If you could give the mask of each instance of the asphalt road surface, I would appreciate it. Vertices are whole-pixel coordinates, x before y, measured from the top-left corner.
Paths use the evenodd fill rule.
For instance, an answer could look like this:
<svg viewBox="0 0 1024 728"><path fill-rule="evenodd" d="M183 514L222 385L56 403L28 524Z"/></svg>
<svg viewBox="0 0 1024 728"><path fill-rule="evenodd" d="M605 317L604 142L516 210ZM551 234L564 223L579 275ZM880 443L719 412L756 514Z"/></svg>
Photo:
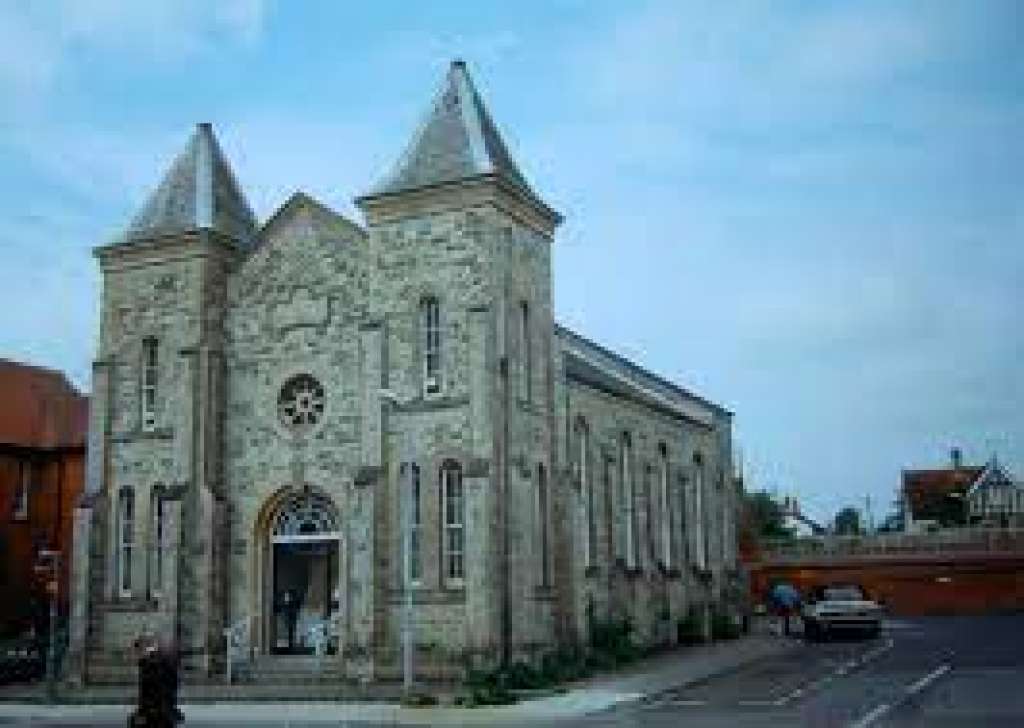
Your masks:
<svg viewBox="0 0 1024 728"><path fill-rule="evenodd" d="M844 726L850 728L899 726L960 727L1024 726L1024 615L1008 616L927 618L891 620L877 639L800 644L796 650L754 662L695 684L667 690L601 713L557 725L670 727L713 726L740 728L747 726ZM253 722L232 720L229 709L219 726L253 726ZM32 726L85 725L71 720L46 723L32 722ZM304 725L300 714L287 724L296 728ZM201 724L188 721L187 728L198 728ZM0 726L17 725L0 718ZM337 725L371 725L348 722ZM259 726L278 725L266 721Z"/></svg>
<svg viewBox="0 0 1024 728"><path fill-rule="evenodd" d="M879 639L802 645L797 651L748 665L697 684L650 696L575 725L595 726L847 726L854 728L898 726L1024 726L1024 616L926 618L891 620Z"/></svg>

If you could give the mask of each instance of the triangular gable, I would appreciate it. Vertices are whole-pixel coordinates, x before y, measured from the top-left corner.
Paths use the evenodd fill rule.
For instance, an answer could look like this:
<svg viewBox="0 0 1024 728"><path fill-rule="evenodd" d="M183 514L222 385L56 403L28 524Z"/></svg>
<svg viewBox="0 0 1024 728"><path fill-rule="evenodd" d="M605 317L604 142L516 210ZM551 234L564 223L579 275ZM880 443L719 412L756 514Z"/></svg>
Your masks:
<svg viewBox="0 0 1024 728"><path fill-rule="evenodd" d="M299 283L321 278L324 273L323 262L325 258L332 260L330 267L338 276L359 265L365 252L366 232L360 227L303 192L296 192L273 214L260 232L256 249L244 261L233 281L233 289L237 295L259 298L270 280L283 274L294 282Z"/></svg>
<svg viewBox="0 0 1024 728"><path fill-rule="evenodd" d="M968 496L973 496L980 490L984 488L995 487L1016 487L1013 480L997 461L996 458L992 458L968 489Z"/></svg>
<svg viewBox="0 0 1024 728"><path fill-rule="evenodd" d="M294 224L296 218L304 216L308 219L311 233L317 236L340 240L356 237L365 238L366 234L362 227L317 200L303 191L296 191L286 201L266 222L258 234L260 244L274 237L277 232L290 224Z"/></svg>

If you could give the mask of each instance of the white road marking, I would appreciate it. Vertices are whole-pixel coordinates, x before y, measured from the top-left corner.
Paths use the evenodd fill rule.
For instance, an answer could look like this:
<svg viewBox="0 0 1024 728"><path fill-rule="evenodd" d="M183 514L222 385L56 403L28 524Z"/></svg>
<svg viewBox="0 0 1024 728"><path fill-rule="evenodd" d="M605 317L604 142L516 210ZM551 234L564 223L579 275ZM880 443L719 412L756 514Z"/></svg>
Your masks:
<svg viewBox="0 0 1024 728"><path fill-rule="evenodd" d="M814 690L838 677L844 676L851 671L868 663L883 654L894 646L894 639L888 639L885 643L858 657L853 658L835 668L832 673L812 680L789 693L769 702L768 704L779 707Z"/></svg>
<svg viewBox="0 0 1024 728"><path fill-rule="evenodd" d="M905 688L905 696L895 703L897 705L919 692L952 669L950 664L946 663L941 665L937 668L916 681ZM850 728L866 728L892 709L893 705L883 702L856 722L851 724Z"/></svg>
<svg viewBox="0 0 1024 728"><path fill-rule="evenodd" d="M752 707L763 707L770 706L774 705L776 701L770 700L740 700L737 704L741 706Z"/></svg>
<svg viewBox="0 0 1024 728"><path fill-rule="evenodd" d="M887 703L882 703L875 708L856 722L851 724L850 728L866 728L879 719L891 709L891 705Z"/></svg>
<svg viewBox="0 0 1024 728"><path fill-rule="evenodd" d="M922 690L950 670L951 666L947 663L940 666L930 673L926 675L907 687L906 691L908 695L912 695Z"/></svg>

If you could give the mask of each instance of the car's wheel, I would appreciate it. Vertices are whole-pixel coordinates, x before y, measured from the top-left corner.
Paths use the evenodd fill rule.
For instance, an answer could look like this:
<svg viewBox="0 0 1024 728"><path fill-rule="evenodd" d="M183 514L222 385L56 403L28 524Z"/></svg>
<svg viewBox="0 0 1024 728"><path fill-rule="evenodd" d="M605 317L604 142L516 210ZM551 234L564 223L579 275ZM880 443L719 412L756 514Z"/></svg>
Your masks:
<svg viewBox="0 0 1024 728"><path fill-rule="evenodd" d="M815 642L820 639L820 629L818 623L812 620L806 620L804 627L805 638L809 641Z"/></svg>
<svg viewBox="0 0 1024 728"><path fill-rule="evenodd" d="M874 639L880 637L881 633L881 624L879 623L868 628L868 637Z"/></svg>

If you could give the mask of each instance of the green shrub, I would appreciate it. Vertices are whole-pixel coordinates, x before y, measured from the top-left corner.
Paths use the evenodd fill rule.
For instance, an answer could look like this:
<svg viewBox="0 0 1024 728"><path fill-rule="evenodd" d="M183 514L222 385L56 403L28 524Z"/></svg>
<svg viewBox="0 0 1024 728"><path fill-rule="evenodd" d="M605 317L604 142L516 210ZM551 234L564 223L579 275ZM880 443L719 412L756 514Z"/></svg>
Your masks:
<svg viewBox="0 0 1024 728"><path fill-rule="evenodd" d="M713 639L734 639L738 638L740 634L740 630L732 616L724 613L717 613L712 617L711 624L711 630Z"/></svg>
<svg viewBox="0 0 1024 728"><path fill-rule="evenodd" d="M595 620L591 623L590 636L591 649L601 662L608 662L613 666L626 663L635 659L639 653L633 642L631 637L633 629L632 624L628 618L621 619L611 619L607 621Z"/></svg>
<svg viewBox="0 0 1024 728"><path fill-rule="evenodd" d="M423 692L411 692L402 696L401 705L405 707L425 707L434 706L439 703L435 695Z"/></svg>
<svg viewBox="0 0 1024 728"><path fill-rule="evenodd" d="M678 622L677 627L677 633L678 641L682 644L696 644L703 641L704 638L701 621L698 611L694 609L690 609L685 617Z"/></svg>

